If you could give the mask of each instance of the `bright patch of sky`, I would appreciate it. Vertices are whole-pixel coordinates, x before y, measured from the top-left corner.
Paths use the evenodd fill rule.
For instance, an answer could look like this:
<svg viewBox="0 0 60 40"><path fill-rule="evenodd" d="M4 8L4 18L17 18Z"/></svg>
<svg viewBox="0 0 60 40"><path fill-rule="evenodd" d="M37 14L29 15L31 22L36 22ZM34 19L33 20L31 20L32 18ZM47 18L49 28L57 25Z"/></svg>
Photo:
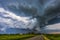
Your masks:
<svg viewBox="0 0 60 40"><path fill-rule="evenodd" d="M55 23L57 24L48 25L45 27L43 28L46 30L60 30L60 23Z"/></svg>
<svg viewBox="0 0 60 40"><path fill-rule="evenodd" d="M0 8L0 23L1 25L0 26L2 26L0 29L2 31L6 31L6 28L25 28L25 29L27 28L32 29L35 25L36 27L37 19L36 18L32 19L29 18L31 17L24 17L18 16L12 12L8 11L7 12L4 8Z"/></svg>

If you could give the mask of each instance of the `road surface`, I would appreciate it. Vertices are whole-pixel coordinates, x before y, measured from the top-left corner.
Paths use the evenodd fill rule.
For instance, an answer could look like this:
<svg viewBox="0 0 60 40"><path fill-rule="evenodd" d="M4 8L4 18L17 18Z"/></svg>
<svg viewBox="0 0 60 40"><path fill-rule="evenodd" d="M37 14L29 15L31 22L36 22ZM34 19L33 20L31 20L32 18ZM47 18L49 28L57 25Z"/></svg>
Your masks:
<svg viewBox="0 0 60 40"><path fill-rule="evenodd" d="M36 36L28 39L26 40L45 40L43 36L42 35L38 35L40 36Z"/></svg>

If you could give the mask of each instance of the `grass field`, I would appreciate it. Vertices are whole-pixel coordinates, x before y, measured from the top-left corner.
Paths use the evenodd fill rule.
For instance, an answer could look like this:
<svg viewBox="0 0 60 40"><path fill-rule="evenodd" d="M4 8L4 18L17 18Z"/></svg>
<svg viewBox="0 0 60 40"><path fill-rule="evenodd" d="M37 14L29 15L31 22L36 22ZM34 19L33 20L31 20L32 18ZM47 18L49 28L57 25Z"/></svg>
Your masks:
<svg viewBox="0 0 60 40"><path fill-rule="evenodd" d="M45 34L46 37L51 40L60 40L60 34Z"/></svg>
<svg viewBox="0 0 60 40"><path fill-rule="evenodd" d="M0 40L23 40L36 36L35 34L27 34L23 35L17 34L13 34L7 35L9 34L2 34L4 35L0 35Z"/></svg>
<svg viewBox="0 0 60 40"><path fill-rule="evenodd" d="M25 39L31 38L38 35L40 34L22 34L24 35L16 34L0 34L0 40L27 40ZM44 39L49 40L47 39L52 40L60 40L60 34L43 34Z"/></svg>

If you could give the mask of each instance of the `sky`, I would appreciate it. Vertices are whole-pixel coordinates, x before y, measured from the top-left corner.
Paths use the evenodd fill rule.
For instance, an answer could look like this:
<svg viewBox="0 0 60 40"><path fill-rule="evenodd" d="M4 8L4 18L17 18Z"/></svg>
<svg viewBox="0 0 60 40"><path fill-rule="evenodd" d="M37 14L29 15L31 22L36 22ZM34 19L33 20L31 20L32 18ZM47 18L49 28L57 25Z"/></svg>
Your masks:
<svg viewBox="0 0 60 40"><path fill-rule="evenodd" d="M6 32L6 29L8 29L8 28L23 28L26 29L29 28L29 29L33 29L36 26L37 27L37 23L38 23L37 18L32 18L33 16L32 16L32 13L35 13L34 15L37 13L40 16L44 15L44 13L46 9L50 8L50 7L53 7L53 8L55 7L55 0L48 0L48 1L44 1L44 4L43 5L41 5L39 0L0 0L0 31ZM54 29L60 29L60 27L59 27L60 24L59 23L57 24L48 25L44 29L50 29L50 30L54 30ZM26 10L32 10L32 11L29 11L28 12ZM55 27L55 25L58 26L58 27ZM34 9L36 9L34 10ZM37 12L35 13L35 12ZM30 14L28 15L28 14ZM36 10L36 11L35 11ZM33 11L34 11L34 12ZM40 30L40 29L39 30Z"/></svg>
<svg viewBox="0 0 60 40"><path fill-rule="evenodd" d="M36 18L32 19L29 18L31 17L24 17L18 16L12 12L7 11L2 8L0 8L0 26L3 26L1 27L0 28L1 31L5 31L7 27L8 28L25 28L26 29L27 28L32 29L35 25L37 21Z"/></svg>

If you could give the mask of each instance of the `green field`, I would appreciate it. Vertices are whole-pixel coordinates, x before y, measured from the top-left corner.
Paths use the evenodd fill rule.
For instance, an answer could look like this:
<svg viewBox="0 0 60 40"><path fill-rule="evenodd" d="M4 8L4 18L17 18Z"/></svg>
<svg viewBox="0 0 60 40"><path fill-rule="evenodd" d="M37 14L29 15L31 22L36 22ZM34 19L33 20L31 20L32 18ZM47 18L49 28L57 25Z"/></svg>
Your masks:
<svg viewBox="0 0 60 40"><path fill-rule="evenodd" d="M38 36L40 34L22 34L24 35L16 34L0 34L0 40L25 40L29 38L31 38L35 36ZM50 39L48 40L60 40L60 34L43 34L44 39L46 40Z"/></svg>
<svg viewBox="0 0 60 40"><path fill-rule="evenodd" d="M0 35L0 40L23 40L36 36L35 34L26 34L22 35L18 34L13 34L7 35L9 34L2 34L4 35Z"/></svg>
<svg viewBox="0 0 60 40"><path fill-rule="evenodd" d="M60 40L60 34L45 34L44 36L51 40Z"/></svg>

